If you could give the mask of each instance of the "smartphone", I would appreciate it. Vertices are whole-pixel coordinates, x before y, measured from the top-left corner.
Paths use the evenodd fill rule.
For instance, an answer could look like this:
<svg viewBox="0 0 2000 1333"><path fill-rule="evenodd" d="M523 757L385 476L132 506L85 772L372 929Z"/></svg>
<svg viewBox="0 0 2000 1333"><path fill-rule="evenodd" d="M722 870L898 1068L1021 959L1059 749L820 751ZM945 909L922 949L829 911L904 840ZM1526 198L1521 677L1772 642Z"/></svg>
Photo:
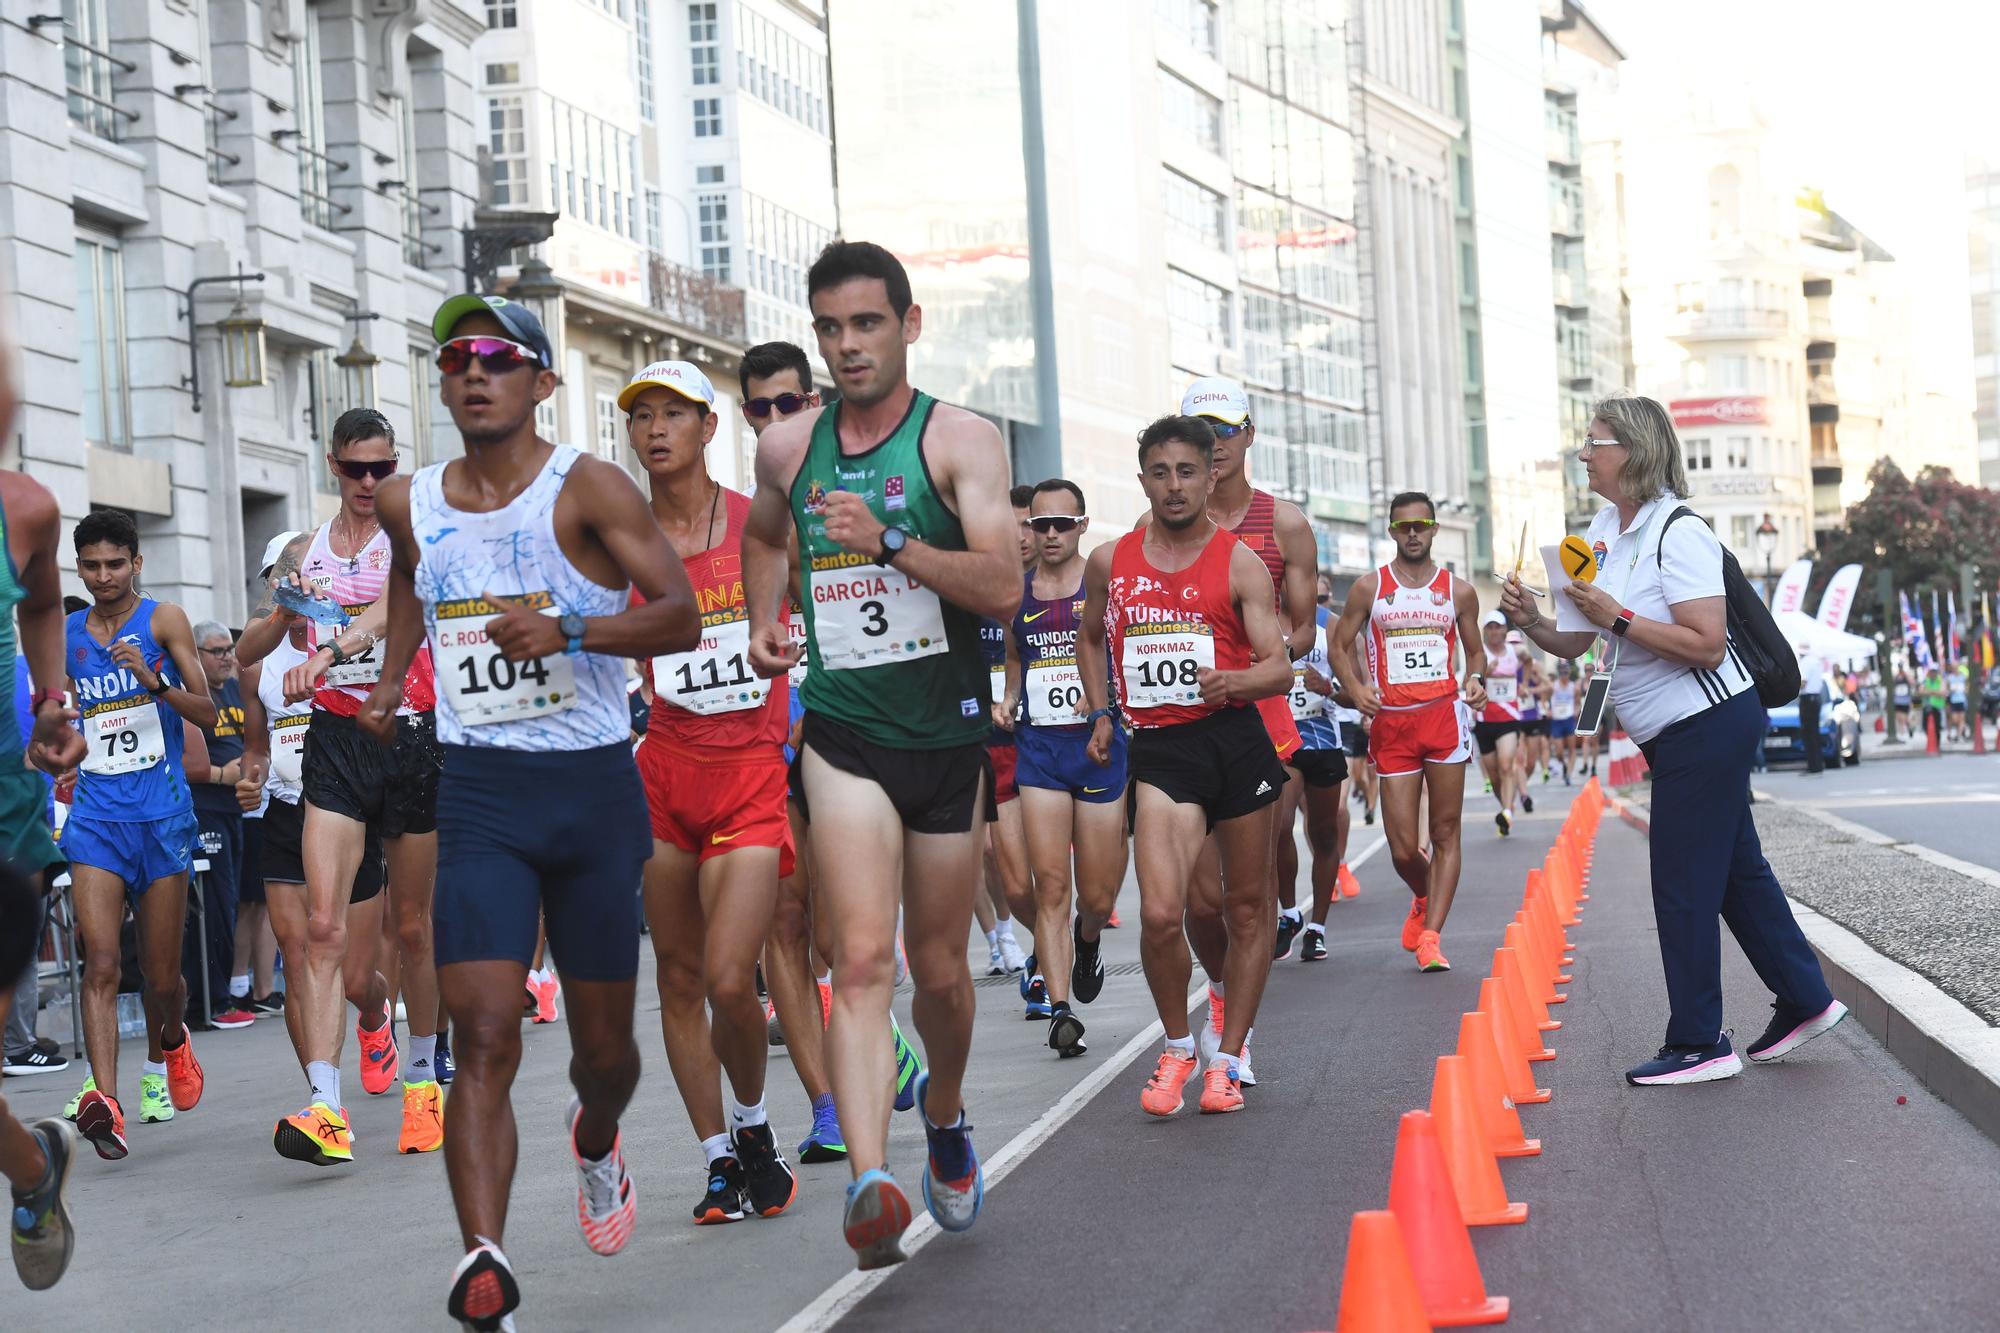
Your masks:
<svg viewBox="0 0 2000 1333"><path fill-rule="evenodd" d="M286 583L278 586L274 591L274 601L279 606L325 626L345 627L352 619L343 608L331 600L306 593L294 585Z"/></svg>
<svg viewBox="0 0 2000 1333"><path fill-rule="evenodd" d="M1579 708L1575 733L1582 736L1595 736L1600 728L1608 699L1612 673L1607 671L1595 674L1589 682Z"/></svg>

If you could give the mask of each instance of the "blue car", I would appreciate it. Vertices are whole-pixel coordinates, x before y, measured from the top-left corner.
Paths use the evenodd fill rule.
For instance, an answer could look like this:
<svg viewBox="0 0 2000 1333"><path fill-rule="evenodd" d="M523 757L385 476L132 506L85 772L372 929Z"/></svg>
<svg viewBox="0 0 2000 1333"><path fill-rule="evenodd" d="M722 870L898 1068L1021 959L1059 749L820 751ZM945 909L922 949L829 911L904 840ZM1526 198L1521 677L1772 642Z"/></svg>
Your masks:
<svg viewBox="0 0 2000 1333"><path fill-rule="evenodd" d="M1852 766L1860 763L1861 731L1859 708L1843 695L1837 695L1823 682L1821 686L1822 702L1819 716L1822 760L1828 765L1842 764ZM1805 761L1797 702L1768 709L1769 724L1764 743L1765 761L1771 765L1790 760Z"/></svg>

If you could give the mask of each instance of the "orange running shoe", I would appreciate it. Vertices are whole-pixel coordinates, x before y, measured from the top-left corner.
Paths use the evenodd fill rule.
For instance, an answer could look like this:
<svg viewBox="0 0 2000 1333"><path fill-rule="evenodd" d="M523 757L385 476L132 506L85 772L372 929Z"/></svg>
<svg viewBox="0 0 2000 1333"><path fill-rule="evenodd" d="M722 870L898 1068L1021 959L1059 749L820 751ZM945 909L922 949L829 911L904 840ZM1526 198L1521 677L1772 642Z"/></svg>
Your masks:
<svg viewBox="0 0 2000 1333"><path fill-rule="evenodd" d="M1417 949L1420 935L1424 932L1427 907L1427 899L1413 896L1411 909L1402 927L1401 939L1402 947L1409 952Z"/></svg>
<svg viewBox="0 0 2000 1333"><path fill-rule="evenodd" d="M106 1160L120 1160L128 1155L129 1149L124 1133L124 1118L118 1102L92 1087L79 1097L76 1122L79 1132L92 1143L99 1156Z"/></svg>
<svg viewBox="0 0 2000 1333"><path fill-rule="evenodd" d="M313 1102L295 1114L280 1119L274 1130L273 1146L280 1155L290 1159L325 1166L352 1163L352 1136L343 1109L337 1109L323 1102Z"/></svg>
<svg viewBox="0 0 2000 1333"><path fill-rule="evenodd" d="M403 1115L398 1151L404 1154L431 1152L441 1148L443 1142L442 1097L441 1085L432 1079L421 1082L403 1084Z"/></svg>
<svg viewBox="0 0 2000 1333"><path fill-rule="evenodd" d="M832 1001L832 989L830 981L820 981L816 983L822 1012L823 1028L830 1027L830 1020Z"/></svg>
<svg viewBox="0 0 2000 1333"><path fill-rule="evenodd" d="M1342 895L1348 898L1358 897L1360 890L1358 880L1347 864L1343 863L1339 867L1337 877L1337 883Z"/></svg>
<svg viewBox="0 0 2000 1333"><path fill-rule="evenodd" d="M189 1030L183 1023L181 1045L164 1051L170 1096L176 1111L190 1111L200 1102L205 1084L204 1072L193 1051Z"/></svg>
<svg viewBox="0 0 2000 1333"><path fill-rule="evenodd" d="M1203 1076L1203 1085L1198 1105L1201 1114L1214 1114L1238 1111L1244 1108L1244 1099L1237 1083L1230 1075L1230 1067L1226 1058L1219 1058L1208 1066Z"/></svg>
<svg viewBox="0 0 2000 1333"><path fill-rule="evenodd" d="M538 982L531 980L529 984L535 995L536 1005L533 1022L537 1024L552 1024L558 1020L556 1001L558 986L555 976L551 975L544 981Z"/></svg>
<svg viewBox="0 0 2000 1333"><path fill-rule="evenodd" d="M1440 951L1440 937L1438 932L1426 930L1420 934L1416 951L1416 959L1420 972L1438 972L1450 970L1450 965Z"/></svg>
<svg viewBox="0 0 2000 1333"><path fill-rule="evenodd" d="M1149 1114L1163 1117L1172 1115L1183 1109L1183 1088L1195 1072L1196 1062L1193 1057L1183 1055L1169 1047L1160 1054L1158 1062L1141 1095L1142 1109Z"/></svg>
<svg viewBox="0 0 2000 1333"><path fill-rule="evenodd" d="M382 1026L371 1032L362 1028L357 1016L356 1029L360 1053L361 1078L364 1091L370 1095L380 1095L387 1091L399 1072L399 1054L389 1008L385 1001Z"/></svg>

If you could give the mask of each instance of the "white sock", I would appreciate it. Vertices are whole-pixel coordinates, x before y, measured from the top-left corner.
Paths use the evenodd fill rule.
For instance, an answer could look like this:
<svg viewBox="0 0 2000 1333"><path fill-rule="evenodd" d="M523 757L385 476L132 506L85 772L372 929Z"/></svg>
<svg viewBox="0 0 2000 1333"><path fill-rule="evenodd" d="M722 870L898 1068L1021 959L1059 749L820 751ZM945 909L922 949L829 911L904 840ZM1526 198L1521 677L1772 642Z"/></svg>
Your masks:
<svg viewBox="0 0 2000 1333"><path fill-rule="evenodd" d="M250 993L251 978L249 974L244 974L239 976L232 976L229 987L230 997L239 999L248 997Z"/></svg>
<svg viewBox="0 0 2000 1333"><path fill-rule="evenodd" d="M341 1107L340 1086L340 1071L335 1065L324 1061L308 1062L306 1069L313 1101L322 1102L337 1110Z"/></svg>
<svg viewBox="0 0 2000 1333"><path fill-rule="evenodd" d="M1009 918L996 921L995 935L1012 941L1015 936L1013 919Z"/></svg>
<svg viewBox="0 0 2000 1333"><path fill-rule="evenodd" d="M705 1165L711 1165L720 1158L732 1155L732 1147L729 1134L724 1133L702 1140L701 1146L705 1155Z"/></svg>
<svg viewBox="0 0 2000 1333"><path fill-rule="evenodd" d="M530 975L540 984L546 985L555 978L551 968L543 967Z"/></svg>
<svg viewBox="0 0 2000 1333"><path fill-rule="evenodd" d="M817 985L831 987L831 973L830 968L826 973L818 977L816 980Z"/></svg>
<svg viewBox="0 0 2000 1333"><path fill-rule="evenodd" d="M165 1076L168 1068L164 1062L142 1061L142 1074Z"/></svg>
<svg viewBox="0 0 2000 1333"><path fill-rule="evenodd" d="M768 1120L765 1102L762 1098L754 1105L745 1105L731 1098L731 1122L734 1129L766 1124Z"/></svg>
<svg viewBox="0 0 2000 1333"><path fill-rule="evenodd" d="M1302 920L1302 910L1296 907L1287 909L1281 909L1281 916L1286 919L1296 924Z"/></svg>
<svg viewBox="0 0 2000 1333"><path fill-rule="evenodd" d="M404 1082L408 1084L422 1083L434 1079L434 1063L436 1036L412 1036L407 1037L407 1048L403 1066Z"/></svg>
<svg viewBox="0 0 2000 1333"><path fill-rule="evenodd" d="M1319 923L1307 923L1305 927L1306 932L1318 934L1323 936L1325 932L1325 928L1323 924Z"/></svg>
<svg viewBox="0 0 2000 1333"><path fill-rule="evenodd" d="M1209 989L1213 997L1218 998L1223 998L1225 994L1225 987L1223 982L1219 980L1211 980L1209 984Z"/></svg>
<svg viewBox="0 0 2000 1333"><path fill-rule="evenodd" d="M1000 932L996 928L984 932L990 950L997 950Z"/></svg>
<svg viewBox="0 0 2000 1333"><path fill-rule="evenodd" d="M1165 1038L1165 1049L1185 1058L1192 1058L1195 1053L1195 1044L1194 1039L1191 1035L1180 1039L1170 1038Z"/></svg>

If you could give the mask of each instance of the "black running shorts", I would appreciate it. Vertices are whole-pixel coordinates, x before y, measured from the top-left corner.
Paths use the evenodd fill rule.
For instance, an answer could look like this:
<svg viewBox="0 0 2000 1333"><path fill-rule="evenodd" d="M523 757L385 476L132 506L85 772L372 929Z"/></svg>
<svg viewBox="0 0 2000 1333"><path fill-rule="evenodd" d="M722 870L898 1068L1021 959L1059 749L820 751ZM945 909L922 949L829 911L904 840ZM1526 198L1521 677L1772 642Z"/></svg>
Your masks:
<svg viewBox="0 0 2000 1333"><path fill-rule="evenodd" d="M1242 817L1276 801L1287 778L1263 723L1255 708L1227 707L1196 721L1135 730L1128 753L1133 782L1153 786L1177 802L1202 805L1211 823Z"/></svg>
<svg viewBox="0 0 2000 1333"><path fill-rule="evenodd" d="M991 763L984 740L934 750L909 750L878 745L821 713L807 712L801 746L811 748L834 769L875 782L890 799L906 831L939 834L969 832L981 794L992 786Z"/></svg>
<svg viewBox="0 0 2000 1333"><path fill-rule="evenodd" d="M384 746L361 730L356 720L316 708L308 728L303 761L303 792L305 800L320 809L367 824L375 835L384 839L435 832L437 825L437 794L444 753L436 738L433 714L427 712L397 717L394 746Z"/></svg>
<svg viewBox="0 0 2000 1333"><path fill-rule="evenodd" d="M1493 721L1478 721L1473 724L1474 737L1481 755L1495 754L1498 740L1504 736L1519 734L1523 728L1523 723L1518 720Z"/></svg>
<svg viewBox="0 0 2000 1333"><path fill-rule="evenodd" d="M1347 757L1342 751L1329 749L1302 749L1295 752L1286 762L1286 766L1300 773L1307 786L1319 789L1336 788L1348 778Z"/></svg>
<svg viewBox="0 0 2000 1333"><path fill-rule="evenodd" d="M248 822L262 824L262 884L304 884L306 880L302 854L303 805L272 798L262 819ZM373 831L365 834L363 857L355 875L349 905L368 901L382 891L386 877L382 847Z"/></svg>

